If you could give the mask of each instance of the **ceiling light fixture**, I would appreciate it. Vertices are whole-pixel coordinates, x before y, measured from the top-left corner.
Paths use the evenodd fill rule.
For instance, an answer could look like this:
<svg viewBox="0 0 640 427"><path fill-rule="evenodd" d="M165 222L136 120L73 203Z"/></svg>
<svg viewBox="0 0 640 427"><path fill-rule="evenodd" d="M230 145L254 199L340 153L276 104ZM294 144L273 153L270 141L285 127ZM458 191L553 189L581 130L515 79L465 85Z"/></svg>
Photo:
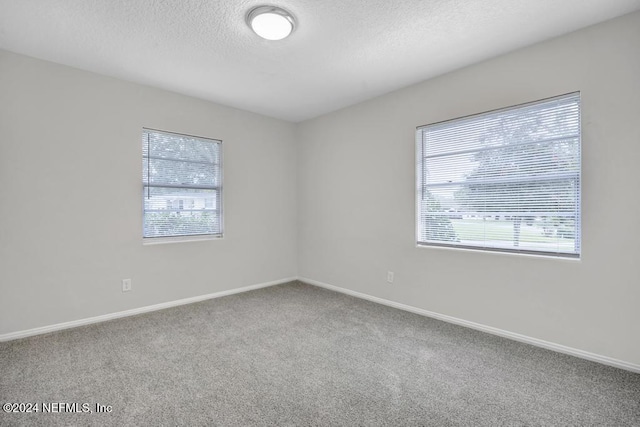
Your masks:
<svg viewBox="0 0 640 427"><path fill-rule="evenodd" d="M285 38L291 34L295 26L295 21L292 15L284 9L274 6L259 6L249 11L246 17L247 25L259 36L268 40L280 40Z"/></svg>

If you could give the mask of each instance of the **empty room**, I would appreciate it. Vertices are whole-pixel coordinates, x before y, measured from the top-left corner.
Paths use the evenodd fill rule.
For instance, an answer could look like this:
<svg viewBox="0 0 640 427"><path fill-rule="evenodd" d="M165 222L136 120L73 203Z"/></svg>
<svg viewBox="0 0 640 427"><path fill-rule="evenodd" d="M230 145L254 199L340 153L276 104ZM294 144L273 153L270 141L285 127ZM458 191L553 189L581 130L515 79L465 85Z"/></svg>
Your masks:
<svg viewBox="0 0 640 427"><path fill-rule="evenodd" d="M0 425L227 426L640 426L640 196L640 0L485 0L321 1L107 0L0 0Z"/></svg>

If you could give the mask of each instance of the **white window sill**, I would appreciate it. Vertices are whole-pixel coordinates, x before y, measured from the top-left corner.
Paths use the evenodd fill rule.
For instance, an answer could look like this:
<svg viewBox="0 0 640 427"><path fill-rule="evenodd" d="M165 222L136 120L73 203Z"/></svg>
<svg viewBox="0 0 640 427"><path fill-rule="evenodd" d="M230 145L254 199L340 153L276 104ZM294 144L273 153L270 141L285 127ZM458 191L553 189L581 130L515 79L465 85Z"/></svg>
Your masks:
<svg viewBox="0 0 640 427"><path fill-rule="evenodd" d="M562 261L577 262L581 262L581 255L578 257L557 256L552 254L539 254L523 252L514 252L495 250L487 250L480 248L458 247L433 245L416 243L416 248L441 250L450 251L459 251L470 252L508 256L537 258L558 260Z"/></svg>
<svg viewBox="0 0 640 427"><path fill-rule="evenodd" d="M192 242L196 241L219 240L224 237L221 235L195 235L193 236L177 236L167 237L147 238L143 238L142 245L147 245L166 244L173 243Z"/></svg>

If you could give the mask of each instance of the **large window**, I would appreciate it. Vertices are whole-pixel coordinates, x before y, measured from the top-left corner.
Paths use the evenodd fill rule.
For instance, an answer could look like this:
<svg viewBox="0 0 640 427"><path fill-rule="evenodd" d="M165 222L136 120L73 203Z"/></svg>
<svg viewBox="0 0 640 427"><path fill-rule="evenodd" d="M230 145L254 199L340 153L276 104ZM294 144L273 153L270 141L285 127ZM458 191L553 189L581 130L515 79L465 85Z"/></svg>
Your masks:
<svg viewBox="0 0 640 427"><path fill-rule="evenodd" d="M580 93L573 93L532 103L428 125L417 127L417 244L422 245L458 247L508 252L531 253L570 257L580 257L580 188L581 170Z"/></svg>
<svg viewBox="0 0 640 427"><path fill-rule="evenodd" d="M148 238L207 235L214 236L222 236L222 176L221 141L148 129L143 129L142 138L143 164L143 237Z"/></svg>

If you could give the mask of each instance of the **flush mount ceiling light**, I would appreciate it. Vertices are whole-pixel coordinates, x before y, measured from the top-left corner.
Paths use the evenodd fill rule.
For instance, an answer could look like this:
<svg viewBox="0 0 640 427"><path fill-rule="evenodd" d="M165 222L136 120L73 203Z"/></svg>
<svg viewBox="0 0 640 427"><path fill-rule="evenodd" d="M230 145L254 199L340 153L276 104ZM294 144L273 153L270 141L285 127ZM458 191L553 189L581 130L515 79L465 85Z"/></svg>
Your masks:
<svg viewBox="0 0 640 427"><path fill-rule="evenodd" d="M290 35L293 30L295 25L295 21L292 15L284 9L274 6L259 6L249 11L246 18L247 23L258 36L268 40L280 40L285 38Z"/></svg>

